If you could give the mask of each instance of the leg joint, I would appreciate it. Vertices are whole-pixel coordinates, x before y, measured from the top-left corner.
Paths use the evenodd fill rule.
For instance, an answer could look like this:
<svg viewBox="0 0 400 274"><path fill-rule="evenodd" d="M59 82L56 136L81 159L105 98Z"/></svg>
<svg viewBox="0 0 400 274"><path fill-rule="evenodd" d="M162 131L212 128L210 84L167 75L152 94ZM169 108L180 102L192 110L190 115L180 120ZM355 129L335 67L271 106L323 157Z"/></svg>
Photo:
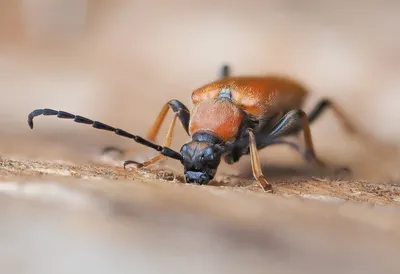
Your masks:
<svg viewBox="0 0 400 274"><path fill-rule="evenodd" d="M172 110L176 113L181 111L182 110L188 111L187 107L182 103L180 101L173 99L175 100L170 100L168 103Z"/></svg>
<svg viewBox="0 0 400 274"><path fill-rule="evenodd" d="M299 118L303 118L307 116L307 115L303 110L299 109L294 109L296 110L292 110L287 113L287 117Z"/></svg>

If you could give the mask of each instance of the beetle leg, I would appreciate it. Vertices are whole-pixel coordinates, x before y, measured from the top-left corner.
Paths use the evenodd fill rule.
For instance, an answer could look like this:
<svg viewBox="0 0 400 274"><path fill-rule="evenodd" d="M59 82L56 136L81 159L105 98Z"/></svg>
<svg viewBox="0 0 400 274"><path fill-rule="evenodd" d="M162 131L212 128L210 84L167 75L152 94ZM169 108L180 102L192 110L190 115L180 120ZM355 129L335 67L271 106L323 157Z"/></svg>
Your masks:
<svg viewBox="0 0 400 274"><path fill-rule="evenodd" d="M262 172L262 171L257 148L256 140L252 129L248 129L249 137L249 143L250 151L251 163L253 174L256 180L257 179L264 191L272 193L272 186L265 178Z"/></svg>
<svg viewBox="0 0 400 274"><path fill-rule="evenodd" d="M158 155L149 160L146 161L142 163L135 162L137 161L129 160L124 162L124 169L127 165L134 164L135 164L137 168L140 168L147 167L160 161L165 157L161 154L158 154ZM165 147L169 147L171 145L172 141L173 133L176 122L177 116L177 114L175 114L170 124L166 137L165 137L163 146Z"/></svg>
<svg viewBox="0 0 400 274"><path fill-rule="evenodd" d="M348 133L355 133L356 131L356 127L350 120L344 112L337 104L333 102L328 99L323 99L318 103L310 113L308 117L309 122L311 123L317 119L323 112L328 107L330 107L336 117Z"/></svg>
<svg viewBox="0 0 400 274"><path fill-rule="evenodd" d="M270 134L269 134L264 142L268 144L271 140L279 138L284 137L302 129L304 134L304 140L305 150L303 155L306 160L311 162L321 167L325 167L326 165L323 161L319 159L316 155L312 139L309 122L307 115L304 111L300 110L292 110L285 115L277 124L272 130Z"/></svg>
<svg viewBox="0 0 400 274"><path fill-rule="evenodd" d="M312 139L310 128L310 123L307 114L300 109L287 112L277 123L271 130L266 130L259 132L256 136L257 149L260 150L268 146L275 144L286 144L301 153L302 149L295 143L281 139L303 131L304 137L304 151L302 154L304 159L317 165L323 167L327 165L316 156ZM250 152L249 147L243 143L239 143L237 149L232 149L232 153L226 155L224 160L228 163L233 163L238 161L242 155L249 154Z"/></svg>
<svg viewBox="0 0 400 274"><path fill-rule="evenodd" d="M276 145L280 145L284 144L299 152L301 152L299 145L294 142L282 139L270 140L267 141L269 142L263 142L263 140L261 139L257 141L257 149L259 150L268 146ZM246 155L250 153L248 146L244 151L237 147L237 148L232 149L230 153L225 155L224 158L225 162L229 164L233 164L239 161L242 155Z"/></svg>
<svg viewBox="0 0 400 274"><path fill-rule="evenodd" d="M169 109L173 109L172 110L176 115L179 119L183 127L188 135L189 135L189 128L190 112L186 106L184 104L177 100L171 100L166 104L160 112L159 115L153 125L149 130L146 135L148 139L154 141L158 134L160 128L164 120Z"/></svg>
<svg viewBox="0 0 400 274"><path fill-rule="evenodd" d="M302 155L303 159L309 162L317 164L317 165L323 167L327 165L322 161L316 157L316 155L315 151L311 140L311 149L309 148L310 143L305 141L305 148L304 152L303 149L297 144L296 143L285 140L275 140L275 142L273 141L268 144L269 147L269 145L278 144L285 144L289 146L293 149L295 150ZM309 138L311 138L311 134L310 132Z"/></svg>
<svg viewBox="0 0 400 274"><path fill-rule="evenodd" d="M170 108L179 119L183 127L189 136L189 127L190 113L188 109L184 104L177 100L172 100L165 104L160 112L152 127L148 131L145 138L151 141L155 141L156 138L168 112ZM112 151L116 151L120 154L128 153L134 150L134 148L128 148L123 150L119 148L112 146L107 146L102 151L102 155Z"/></svg>

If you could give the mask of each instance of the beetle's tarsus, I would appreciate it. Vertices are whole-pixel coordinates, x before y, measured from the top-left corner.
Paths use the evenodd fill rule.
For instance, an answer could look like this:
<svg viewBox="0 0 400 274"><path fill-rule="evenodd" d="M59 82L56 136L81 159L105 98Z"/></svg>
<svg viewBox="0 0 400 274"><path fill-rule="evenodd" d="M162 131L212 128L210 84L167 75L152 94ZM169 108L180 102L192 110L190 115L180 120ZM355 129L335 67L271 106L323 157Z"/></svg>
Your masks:
<svg viewBox="0 0 400 274"><path fill-rule="evenodd" d="M264 192L269 193L273 193L273 189L271 184L266 180L264 176L259 176L261 177L257 177L259 178L257 179L261 186L264 191Z"/></svg>
<svg viewBox="0 0 400 274"><path fill-rule="evenodd" d="M126 168L126 166L129 165L135 165L135 168L140 168L142 167L140 163L132 160L128 160L124 162L123 167L125 170Z"/></svg>

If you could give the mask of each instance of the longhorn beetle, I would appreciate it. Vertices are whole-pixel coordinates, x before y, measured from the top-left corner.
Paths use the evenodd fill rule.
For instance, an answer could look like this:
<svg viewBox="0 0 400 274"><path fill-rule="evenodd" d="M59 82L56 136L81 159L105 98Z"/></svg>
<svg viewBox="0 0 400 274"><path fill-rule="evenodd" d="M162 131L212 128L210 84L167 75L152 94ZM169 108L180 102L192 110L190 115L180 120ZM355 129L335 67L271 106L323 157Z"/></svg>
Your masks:
<svg viewBox="0 0 400 274"><path fill-rule="evenodd" d="M147 167L167 157L179 160L183 165L185 178L187 183L204 185L213 179L222 158L227 164L237 163L242 156L250 154L251 164L254 176L265 192L272 192L272 186L263 175L257 151L274 144L288 144L299 151L305 160L321 167L327 167L325 163L316 156L310 130L310 123L316 120L327 107L331 108L338 119L349 132L354 132L354 127L336 104L327 99L322 99L308 115L301 109L308 94L308 90L301 84L294 80L281 76L231 76L229 66L223 66L220 78L193 91L191 96L193 107L192 112L182 103L177 100L172 100L165 104L145 138L138 136L100 122L66 112L49 109L36 109L28 115L28 125L33 129L33 118L40 115L54 115L59 118L72 119L76 122L91 125L95 128L110 131L158 151L158 155L151 159L142 163L128 160L124 162L124 168L130 164L135 164L138 168ZM179 119L187 134L191 136L191 140L182 146L180 152L170 149L176 119ZM170 108L175 113L165 138L163 146L153 143ZM283 140L283 137L297 135L303 131L304 150L296 144Z"/></svg>

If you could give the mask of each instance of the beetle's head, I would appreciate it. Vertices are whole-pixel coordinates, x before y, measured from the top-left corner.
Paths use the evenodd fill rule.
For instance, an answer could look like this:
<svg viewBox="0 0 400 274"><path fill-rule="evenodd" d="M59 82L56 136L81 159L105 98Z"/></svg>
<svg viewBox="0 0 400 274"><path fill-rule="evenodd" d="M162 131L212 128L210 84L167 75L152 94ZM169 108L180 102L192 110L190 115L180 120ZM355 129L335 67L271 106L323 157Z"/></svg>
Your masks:
<svg viewBox="0 0 400 274"><path fill-rule="evenodd" d="M213 143L206 142L202 141L192 141L184 145L183 145L180 152L183 158L182 162L184 166L184 173L187 183L194 184L198 184L202 185L208 183L213 179L215 175L221 159L222 150L220 146Z"/></svg>

